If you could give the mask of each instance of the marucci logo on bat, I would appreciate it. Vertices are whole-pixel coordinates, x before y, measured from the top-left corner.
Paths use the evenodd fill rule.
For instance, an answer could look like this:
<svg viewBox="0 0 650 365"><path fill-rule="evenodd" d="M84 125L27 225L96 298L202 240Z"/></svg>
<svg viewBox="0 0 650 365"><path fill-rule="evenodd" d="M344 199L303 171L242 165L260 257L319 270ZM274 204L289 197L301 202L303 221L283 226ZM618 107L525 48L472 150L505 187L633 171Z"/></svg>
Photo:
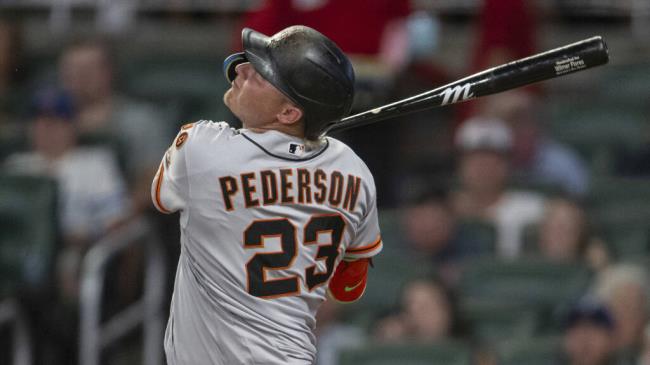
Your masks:
<svg viewBox="0 0 650 365"><path fill-rule="evenodd" d="M469 100L467 99L473 98L474 94L471 91L471 83L467 83L462 85L458 85L453 87L446 88L441 94L443 98L441 105L445 105L451 103L455 103L459 101Z"/></svg>

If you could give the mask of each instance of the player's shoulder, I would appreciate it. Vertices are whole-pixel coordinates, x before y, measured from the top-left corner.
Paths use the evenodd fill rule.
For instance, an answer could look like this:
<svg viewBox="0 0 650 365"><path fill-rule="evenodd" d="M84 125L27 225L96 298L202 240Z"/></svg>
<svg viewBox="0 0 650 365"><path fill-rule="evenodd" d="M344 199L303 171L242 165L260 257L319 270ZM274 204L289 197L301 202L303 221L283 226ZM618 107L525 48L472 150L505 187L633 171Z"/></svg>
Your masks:
<svg viewBox="0 0 650 365"><path fill-rule="evenodd" d="M343 142L335 138L331 137L326 137L329 145L330 152L334 154L341 160L353 165L361 174L368 177L372 179L372 174L366 164L356 153L352 148Z"/></svg>
<svg viewBox="0 0 650 365"><path fill-rule="evenodd" d="M209 120L197 120L199 121L184 123L180 128L179 134L183 132L196 134L197 133L220 134L231 134L235 132L235 129L233 128L227 123L223 121L216 122Z"/></svg>
<svg viewBox="0 0 650 365"><path fill-rule="evenodd" d="M194 144L198 142L202 143L209 142L214 142L231 137L238 132L227 123L222 121L216 122L209 120L200 120L195 122L186 123L181 126L174 143L178 148L182 147L185 143L190 143Z"/></svg>

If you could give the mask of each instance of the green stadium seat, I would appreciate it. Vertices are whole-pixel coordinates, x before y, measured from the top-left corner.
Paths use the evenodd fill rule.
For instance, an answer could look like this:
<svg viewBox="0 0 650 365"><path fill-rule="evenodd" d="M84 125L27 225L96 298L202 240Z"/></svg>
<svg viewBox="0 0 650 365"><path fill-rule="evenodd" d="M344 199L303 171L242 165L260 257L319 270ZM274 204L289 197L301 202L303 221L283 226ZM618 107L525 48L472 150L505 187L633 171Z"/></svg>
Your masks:
<svg viewBox="0 0 650 365"><path fill-rule="evenodd" d="M130 64L125 66L124 88L128 94L150 101L155 102L160 112L170 124L170 128L176 133L178 127L184 123L203 119L217 121L231 119L229 112L222 102L223 95L229 86L219 67L221 60L215 57L195 56L190 57L166 56L156 55L150 58L136 57Z"/></svg>
<svg viewBox="0 0 650 365"><path fill-rule="evenodd" d="M613 142L638 143L643 142L643 133L645 126L645 116L642 108L634 108L624 105L606 103L602 104L594 103L592 99L581 103L572 101L552 103L550 107L552 115L551 132L558 138L570 143L595 143L608 144Z"/></svg>
<svg viewBox="0 0 650 365"><path fill-rule="evenodd" d="M460 310L461 316L467 324L471 332L472 338L480 343L493 343L514 338L525 338L532 337L536 332L541 316L529 307L524 305L514 305L510 303L497 303L474 301L475 302L467 301L461 304Z"/></svg>
<svg viewBox="0 0 650 365"><path fill-rule="evenodd" d="M590 191L588 199L592 205L601 205L610 203L625 202L638 202L650 200L650 180L646 178L597 177L592 177L591 182Z"/></svg>
<svg viewBox="0 0 650 365"><path fill-rule="evenodd" d="M49 285L52 275L57 242L56 201L57 192L55 183L51 179L37 177L0 175L0 297L9 296L19 289L37 289Z"/></svg>
<svg viewBox="0 0 650 365"><path fill-rule="evenodd" d="M175 97L196 98L216 97L224 92L228 85L221 72L219 60L205 57L192 58L188 57L162 57L157 55L151 58L143 59L134 59L125 69L125 86L129 93L146 98L156 98L167 99Z"/></svg>
<svg viewBox="0 0 650 365"><path fill-rule="evenodd" d="M523 258L515 260L510 260L485 258L471 261L464 265L458 288L460 296L465 300L524 305L529 305L533 309L538 309L547 313L567 305L581 296L589 283L590 277L590 271L585 267L581 265L551 262L537 258Z"/></svg>
<svg viewBox="0 0 650 365"><path fill-rule="evenodd" d="M610 65L602 69L603 75L602 84L608 86L599 89L602 97L612 103L623 104L638 100L645 101L650 95L650 90L647 88L650 83L650 63L641 63Z"/></svg>
<svg viewBox="0 0 650 365"><path fill-rule="evenodd" d="M379 217L378 219L384 246L383 248L384 252L403 251L403 246L404 236L401 231L399 211L395 210L390 210L386 209L379 212Z"/></svg>
<svg viewBox="0 0 650 365"><path fill-rule="evenodd" d="M589 196L589 219L598 234L602 235L613 250L615 255L621 258L633 258L638 255L646 255L650 253L650 206L646 202L650 201L650 180L642 179L610 177L601 177L593 179L591 192Z"/></svg>
<svg viewBox="0 0 650 365"><path fill-rule="evenodd" d="M367 288L361 299L354 303L345 305L345 312L350 321L364 328L369 328L378 316L394 309L397 305L402 289L407 282L416 277L430 274L433 268L432 263L421 257L416 257L405 245L399 222L399 212L395 210L382 210L379 214L379 222L383 244L383 250L379 255L373 258L373 267L369 272Z"/></svg>
<svg viewBox="0 0 650 365"><path fill-rule="evenodd" d="M531 338L511 341L507 341L501 344L496 346L497 362L498 365L519 365L523 364L530 365L541 365L554 364L558 363L561 349L561 338L557 337L542 337L540 338Z"/></svg>
<svg viewBox="0 0 650 365"><path fill-rule="evenodd" d="M415 278L425 276L431 274L433 267L430 262L420 257L411 256L407 252L387 251L382 253L373 259L374 267L370 269L368 279L367 288L361 299L353 304L346 306L351 312L370 313L375 314L382 313L395 307L405 284Z"/></svg>
<svg viewBox="0 0 650 365"><path fill-rule="evenodd" d="M557 102L550 105L551 115L549 127L551 135L566 143L572 145L587 161L594 175L607 175L613 172L617 157L626 147L642 145L645 128L645 117L643 109L620 104L585 102L577 102L573 101Z"/></svg>
<svg viewBox="0 0 650 365"><path fill-rule="evenodd" d="M642 224L636 224L632 222L628 224L608 224L603 229L605 240L609 247L613 252L614 256L618 259L633 259L639 257L647 256L650 252L650 222Z"/></svg>
<svg viewBox="0 0 650 365"><path fill-rule="evenodd" d="M464 242L472 242L474 246L473 248L478 254L489 255L494 255L496 251L496 228L492 223L480 220L461 220L458 224L458 229Z"/></svg>
<svg viewBox="0 0 650 365"><path fill-rule="evenodd" d="M604 238L609 247L613 250L614 255L619 258L633 258L639 255L646 255L650 254L650 208L642 196L635 200L611 202L599 204L591 208L589 217L596 233Z"/></svg>
<svg viewBox="0 0 650 365"><path fill-rule="evenodd" d="M370 344L361 348L342 351L339 363L341 365L437 365L469 365L471 362L471 352L468 346L462 343L456 342L445 342L441 343L421 344L408 343L402 344Z"/></svg>

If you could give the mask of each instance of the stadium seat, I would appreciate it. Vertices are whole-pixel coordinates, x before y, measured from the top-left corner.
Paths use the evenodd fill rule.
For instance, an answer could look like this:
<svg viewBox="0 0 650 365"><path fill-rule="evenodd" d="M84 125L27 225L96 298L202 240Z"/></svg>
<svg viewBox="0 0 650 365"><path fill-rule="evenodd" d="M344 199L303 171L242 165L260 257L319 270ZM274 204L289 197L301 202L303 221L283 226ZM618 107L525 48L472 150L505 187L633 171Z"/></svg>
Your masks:
<svg viewBox="0 0 650 365"><path fill-rule="evenodd" d="M19 289L23 290L36 289L48 286L51 280L57 241L56 216L55 210L57 193L55 184L51 179L37 177L0 175L0 297L9 296Z"/></svg>
<svg viewBox="0 0 650 365"><path fill-rule="evenodd" d="M357 302L345 305L345 312L350 321L361 327L369 328L377 317L396 308L403 287L410 279L424 275L429 274L433 267L430 262L421 257L415 257L405 244L403 235L400 229L398 211L394 210L383 210L378 213L383 245L383 250L379 255L373 258L373 266L369 272L367 288L363 295Z"/></svg>
<svg viewBox="0 0 650 365"><path fill-rule="evenodd" d="M561 349L561 339L557 337L542 337L540 338L532 338L507 341L496 346L497 362L498 365L519 365L523 364L530 365L541 365L554 364L558 363Z"/></svg>
<svg viewBox="0 0 650 365"><path fill-rule="evenodd" d="M459 233L463 242L470 242L474 245L473 252L479 253L485 255L493 255L496 251L496 229L492 223L480 220L461 220L458 224Z"/></svg>
<svg viewBox="0 0 650 365"><path fill-rule="evenodd" d="M197 98L203 98L218 94L220 87L225 91L226 83L219 66L220 60L203 57L192 58L188 57L159 57L154 55L150 58L135 58L125 70L125 86L129 93L146 98L169 98L175 96Z"/></svg>
<svg viewBox="0 0 650 365"><path fill-rule="evenodd" d="M643 140L645 124L643 109L608 103L595 103L591 100L586 102L572 102L556 102L550 106L551 114L550 133L555 137L577 149L580 154L587 160L593 175L607 175L613 173L616 158L624 148L641 144Z"/></svg>
<svg viewBox="0 0 650 365"><path fill-rule="evenodd" d="M397 210L387 209L379 211L379 216L378 218L384 247L383 248L384 252L403 251L403 243L404 237L400 226L399 213Z"/></svg>
<svg viewBox="0 0 650 365"><path fill-rule="evenodd" d="M229 86L222 74L219 66L221 61L220 57L200 57L195 55L191 57L163 57L157 56L145 58L141 57L134 59L132 63L125 68L124 86L128 94L156 103L161 113L170 124L170 128L175 132L183 123L203 119L218 121L226 119L229 115L227 109L222 102L223 95Z"/></svg>
<svg viewBox="0 0 650 365"><path fill-rule="evenodd" d="M392 253L384 252L373 259L374 267L370 269L366 291L359 301L349 306L351 311L378 314L395 307L400 296L401 291L404 285L413 278L424 276L431 273L432 269L430 262L420 257L415 257L405 252L400 252L393 251Z"/></svg>
<svg viewBox="0 0 650 365"><path fill-rule="evenodd" d="M456 342L443 342L445 343L417 344L406 343L404 344L370 344L358 349L351 349L342 351L339 364L344 365L436 365L469 365L471 362L471 353L469 347L462 343Z"/></svg>
<svg viewBox="0 0 650 365"><path fill-rule="evenodd" d="M592 205L601 205L609 203L624 202L628 201L637 202L650 200L650 184L648 184L648 179L638 178L631 178L609 177L599 176L601 177L592 177L591 182L590 193L588 199Z"/></svg>
<svg viewBox="0 0 650 365"><path fill-rule="evenodd" d="M471 337L480 343L493 343L507 339L518 338L527 338L533 336L537 329L540 315L526 305L514 305L510 303L496 303L476 301L464 302L460 310L461 316L467 324L471 332Z"/></svg>
<svg viewBox="0 0 650 365"><path fill-rule="evenodd" d="M589 197L589 219L596 233L603 236L617 257L626 259L641 255L646 255L650 253L650 207L646 203L650 198L650 185L646 179L607 177L593 178L591 193Z"/></svg>
<svg viewBox="0 0 650 365"><path fill-rule="evenodd" d="M486 302L528 305L548 313L567 305L581 295L589 284L590 272L586 267L579 265L549 262L538 258L523 258L515 260L511 260L484 258L469 262L464 266L458 289L461 297L465 300L473 300Z"/></svg>
<svg viewBox="0 0 650 365"><path fill-rule="evenodd" d="M650 252L650 222L646 221L645 223L637 223L633 222L627 223L610 223L605 225L602 229L605 240L608 246L612 251L613 255L618 259L633 259L640 257L647 256Z"/></svg>
<svg viewBox="0 0 650 365"><path fill-rule="evenodd" d="M603 69L603 74L602 85L611 85L608 87L603 87L598 90L603 98L609 101L609 104L623 104L638 100L643 101L650 97L650 91L647 86L650 82L650 74L648 71L650 63L622 63L615 65L609 65Z"/></svg>

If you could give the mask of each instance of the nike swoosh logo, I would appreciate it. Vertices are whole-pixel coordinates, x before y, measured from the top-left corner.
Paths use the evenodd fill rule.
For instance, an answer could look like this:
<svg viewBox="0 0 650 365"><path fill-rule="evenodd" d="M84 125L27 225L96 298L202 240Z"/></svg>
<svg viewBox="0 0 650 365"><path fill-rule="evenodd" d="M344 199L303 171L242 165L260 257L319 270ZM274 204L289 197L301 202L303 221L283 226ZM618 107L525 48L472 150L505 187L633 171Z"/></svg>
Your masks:
<svg viewBox="0 0 650 365"><path fill-rule="evenodd" d="M347 286L344 287L344 291L347 292L348 292L352 291L358 287L363 284L363 280L361 281L355 285L351 287Z"/></svg>

